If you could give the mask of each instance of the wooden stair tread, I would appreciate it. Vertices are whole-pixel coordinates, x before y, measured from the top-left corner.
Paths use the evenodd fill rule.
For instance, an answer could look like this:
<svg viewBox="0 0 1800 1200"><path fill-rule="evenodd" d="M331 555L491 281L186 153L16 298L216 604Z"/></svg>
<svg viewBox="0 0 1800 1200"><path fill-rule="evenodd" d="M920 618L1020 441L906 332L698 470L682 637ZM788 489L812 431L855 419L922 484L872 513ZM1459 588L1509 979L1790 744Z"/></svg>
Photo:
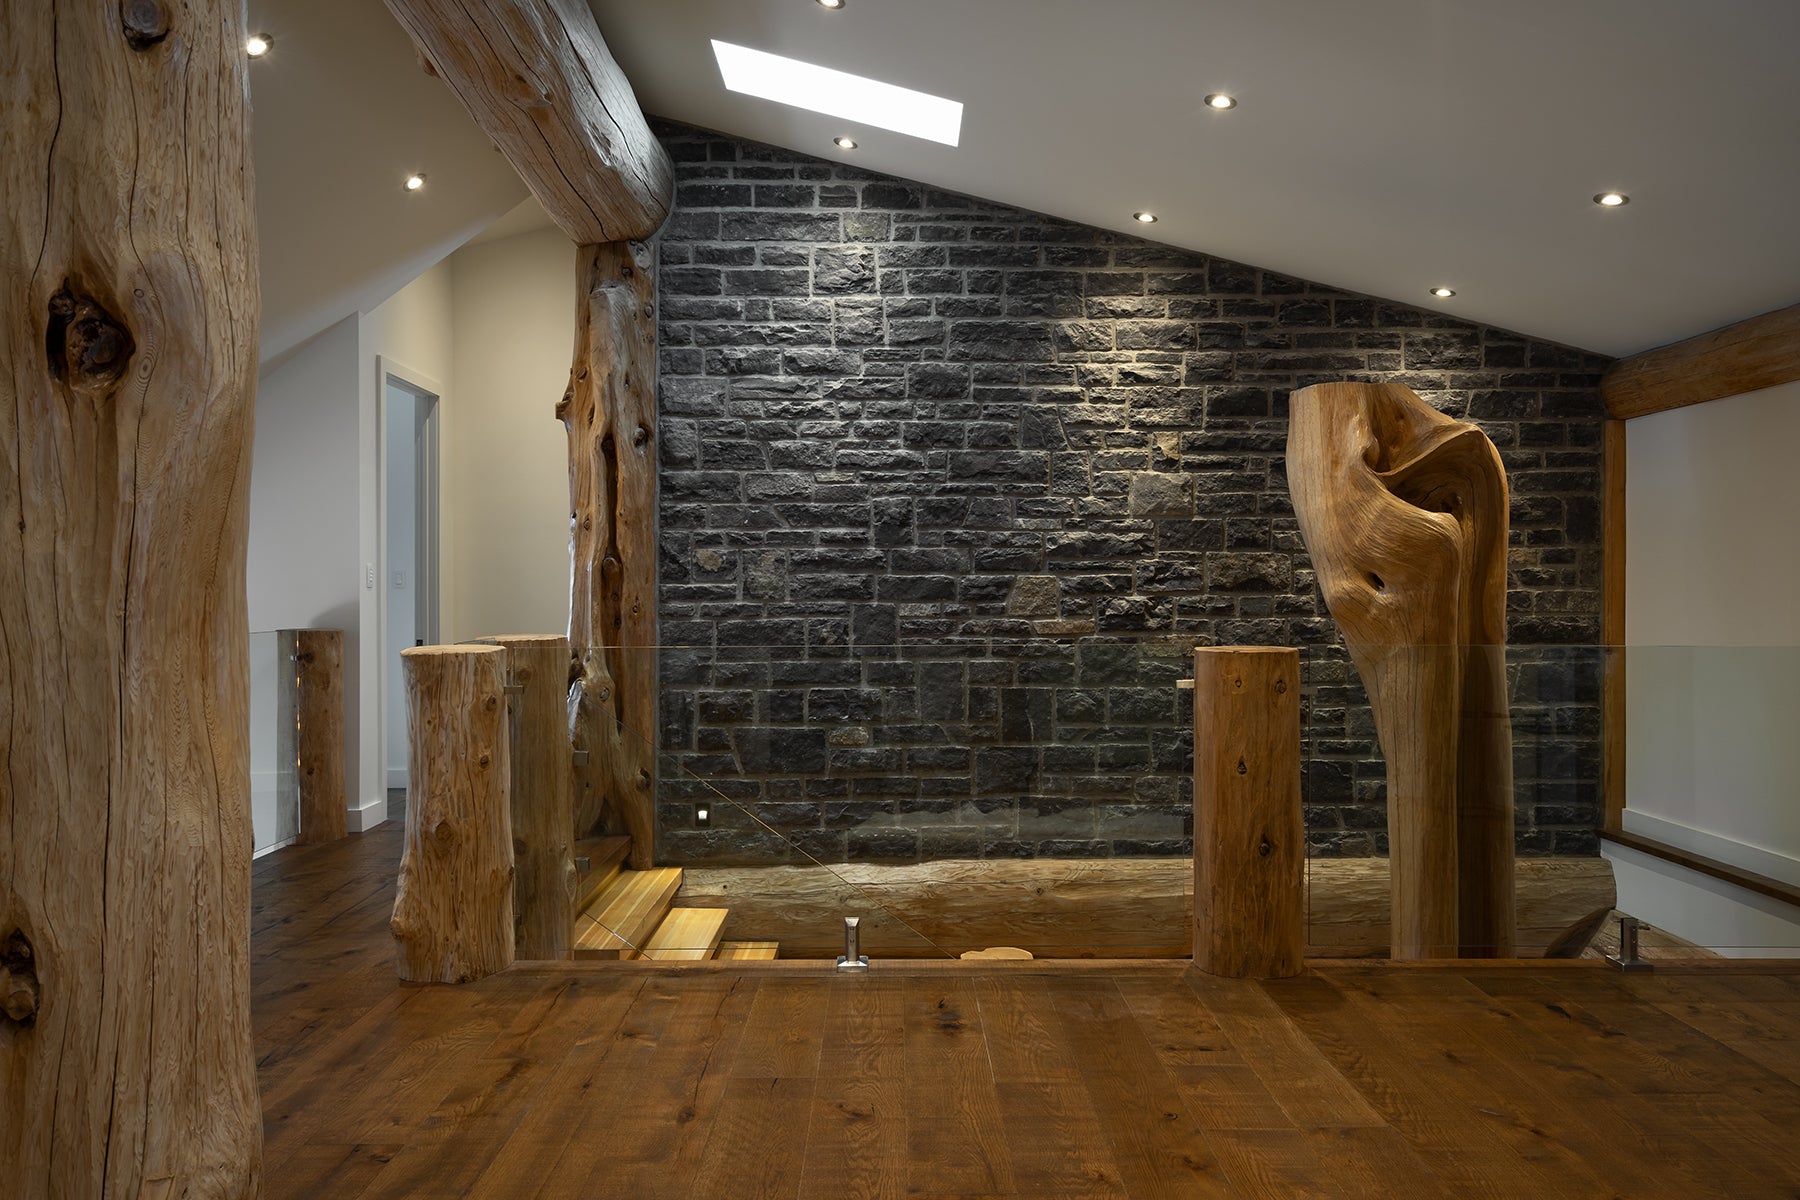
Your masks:
<svg viewBox="0 0 1800 1200"><path fill-rule="evenodd" d="M778 941L731 941L720 942L713 958L721 960L773 960L778 958Z"/></svg>
<svg viewBox="0 0 1800 1200"><path fill-rule="evenodd" d="M630 850L631 838L623 836L611 836L577 840L572 853L578 859L584 857L589 859L590 865L587 871L578 875L575 891L573 908L576 915L585 912L609 883L617 876Z"/></svg>
<svg viewBox="0 0 1800 1200"><path fill-rule="evenodd" d="M672 908L642 949L641 958L665 961L709 959L713 957L728 913L726 908Z"/></svg>
<svg viewBox="0 0 1800 1200"><path fill-rule="evenodd" d="M577 956L607 958L630 957L643 946L667 912L674 895L681 885L683 869L674 867L637 871L620 871L576 920L574 945Z"/></svg>

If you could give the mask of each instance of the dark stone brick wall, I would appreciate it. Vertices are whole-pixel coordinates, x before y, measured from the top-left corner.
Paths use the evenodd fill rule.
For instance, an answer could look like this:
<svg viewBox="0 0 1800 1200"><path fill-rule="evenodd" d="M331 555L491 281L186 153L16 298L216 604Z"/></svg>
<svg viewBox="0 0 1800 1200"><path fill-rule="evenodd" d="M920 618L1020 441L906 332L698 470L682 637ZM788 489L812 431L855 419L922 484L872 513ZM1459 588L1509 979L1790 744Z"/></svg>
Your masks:
<svg viewBox="0 0 1800 1200"><path fill-rule="evenodd" d="M1513 484L1510 602L1521 850L1592 854L1598 813L1599 458L1601 357L1388 302L679 126L661 127L679 173L676 208L661 238L661 858L667 861L1187 854L1191 725L1181 678L1193 644L1300 644L1307 667L1307 821L1315 854L1384 853L1384 777L1364 696L1319 595L1288 499L1282 461L1289 390L1324 380L1394 380L1490 433ZM712 827L695 828L694 801L711 797Z"/></svg>

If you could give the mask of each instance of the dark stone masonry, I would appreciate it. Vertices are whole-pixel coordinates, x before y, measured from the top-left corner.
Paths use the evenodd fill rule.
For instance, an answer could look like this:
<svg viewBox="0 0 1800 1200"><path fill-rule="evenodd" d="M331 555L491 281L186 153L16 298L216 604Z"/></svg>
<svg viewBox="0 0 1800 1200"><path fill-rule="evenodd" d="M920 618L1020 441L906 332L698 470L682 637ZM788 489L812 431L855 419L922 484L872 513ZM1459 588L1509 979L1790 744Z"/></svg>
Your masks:
<svg viewBox="0 0 1800 1200"><path fill-rule="evenodd" d="M1394 380L1486 430L1502 453L1513 489L1509 595L1520 852L1593 854L1599 810L1600 375L1605 358L1413 308L684 127L660 126L679 175L675 210L660 239L661 613L659 859L667 863L1188 854L1191 730L1185 678L1194 644L1298 644L1306 666L1306 815L1314 854L1385 853L1384 775L1365 698L1320 597L1289 503L1283 468L1288 392L1316 381ZM710 827L695 827L698 800L712 801Z"/></svg>

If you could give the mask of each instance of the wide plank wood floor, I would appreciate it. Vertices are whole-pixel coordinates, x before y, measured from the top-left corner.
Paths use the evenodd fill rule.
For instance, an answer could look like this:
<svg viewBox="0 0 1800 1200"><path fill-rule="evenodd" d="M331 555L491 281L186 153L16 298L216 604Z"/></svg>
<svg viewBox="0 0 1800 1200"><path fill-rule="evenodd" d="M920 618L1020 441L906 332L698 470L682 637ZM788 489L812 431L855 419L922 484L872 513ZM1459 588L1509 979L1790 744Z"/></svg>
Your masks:
<svg viewBox="0 0 1800 1200"><path fill-rule="evenodd" d="M805 1197L1095 1197L1800 1197L1800 974L1711 967L1627 977L1590 964L1408 967L1322 963L1299 979L1263 984L1213 979L1172 962L1107 965L879 963L862 979L796 964L740 962L684 967L613 964L527 965L467 987L403 987L395 980L388 932L400 832L394 823L331 845L283 850L256 863L252 943L255 1029L265 1118L268 1197Z"/></svg>

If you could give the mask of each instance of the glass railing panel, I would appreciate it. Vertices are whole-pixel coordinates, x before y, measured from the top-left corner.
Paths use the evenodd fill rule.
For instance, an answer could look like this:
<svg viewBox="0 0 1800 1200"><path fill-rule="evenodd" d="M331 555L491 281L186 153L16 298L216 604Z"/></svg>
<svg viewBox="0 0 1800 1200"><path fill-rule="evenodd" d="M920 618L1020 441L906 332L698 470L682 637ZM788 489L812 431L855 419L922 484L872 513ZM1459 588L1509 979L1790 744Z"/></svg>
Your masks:
<svg viewBox="0 0 1800 1200"><path fill-rule="evenodd" d="M293 638L292 631L259 631L249 634L250 690L250 759L251 809L254 853L260 854L291 843L297 837L299 800L296 734L296 686Z"/></svg>

